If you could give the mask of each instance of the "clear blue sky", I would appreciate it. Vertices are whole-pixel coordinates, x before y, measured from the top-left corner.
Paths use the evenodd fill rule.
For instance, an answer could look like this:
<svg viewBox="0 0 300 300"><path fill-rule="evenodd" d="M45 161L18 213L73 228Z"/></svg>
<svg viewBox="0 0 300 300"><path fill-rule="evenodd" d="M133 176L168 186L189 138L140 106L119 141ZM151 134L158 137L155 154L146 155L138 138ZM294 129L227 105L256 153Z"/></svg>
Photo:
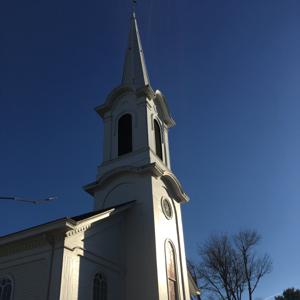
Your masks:
<svg viewBox="0 0 300 300"><path fill-rule="evenodd" d="M211 233L223 231L231 233L244 228L256 228L263 236L261 251L269 252L274 262L274 270L262 283L254 296L263 298L275 294L290 286L300 287L300 39L300 0L253 0L249 1L217 0L147 0L138 2L137 14L148 68L153 88L162 90L166 95L177 126L170 131L172 166L191 199L183 208L187 256L196 259L196 249ZM120 83L129 26L130 1L118 0L60 1L16 0L0 2L0 194L24 196L36 198L56 195L60 198L52 204L37 206L5 202L0 203L0 235L67 215L74 215L92 209L92 200L80 187L93 180L102 157L102 123L92 108L102 103L112 88Z"/></svg>

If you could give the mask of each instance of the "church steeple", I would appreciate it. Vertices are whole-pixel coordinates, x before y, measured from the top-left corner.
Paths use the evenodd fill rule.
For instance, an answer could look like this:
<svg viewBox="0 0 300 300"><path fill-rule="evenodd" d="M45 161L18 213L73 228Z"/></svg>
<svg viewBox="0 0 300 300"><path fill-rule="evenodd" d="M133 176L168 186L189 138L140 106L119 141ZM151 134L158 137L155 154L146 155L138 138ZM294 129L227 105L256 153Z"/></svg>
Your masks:
<svg viewBox="0 0 300 300"><path fill-rule="evenodd" d="M141 298L145 300L186 300L190 299L182 226L180 205L189 199L175 175L171 169L169 147L168 131L175 123L170 114L165 96L158 90L154 91L150 85L135 14L133 12L121 84L112 90L107 97L106 102L95 109L104 122L103 153L103 161L98 168L96 180L83 188L95 198L95 210L115 207L125 203L135 201L133 207L118 219L114 219L111 224L111 231L106 231L107 236L114 237L114 251L110 251L114 255L115 251L120 251L124 257L120 266L120 275L124 283L123 300L135 300ZM111 259L112 265L116 265L114 256Z"/></svg>
<svg viewBox="0 0 300 300"><path fill-rule="evenodd" d="M150 83L144 56L140 37L136 17L134 11L131 18L131 24L128 41L128 47L126 53L123 72L122 83L124 85L128 85L137 88L141 88L150 85Z"/></svg>

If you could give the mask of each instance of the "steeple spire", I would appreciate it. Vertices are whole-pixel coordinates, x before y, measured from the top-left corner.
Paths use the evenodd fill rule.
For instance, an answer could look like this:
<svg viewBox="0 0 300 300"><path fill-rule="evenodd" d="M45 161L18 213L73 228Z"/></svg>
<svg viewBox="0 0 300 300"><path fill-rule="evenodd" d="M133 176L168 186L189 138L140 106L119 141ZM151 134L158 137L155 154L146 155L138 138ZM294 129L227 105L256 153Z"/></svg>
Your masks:
<svg viewBox="0 0 300 300"><path fill-rule="evenodd" d="M150 84L147 70L142 47L135 13L134 10L131 19L131 25L128 42L128 47L126 53L123 73L122 84L132 86L136 88L140 88L146 86Z"/></svg>

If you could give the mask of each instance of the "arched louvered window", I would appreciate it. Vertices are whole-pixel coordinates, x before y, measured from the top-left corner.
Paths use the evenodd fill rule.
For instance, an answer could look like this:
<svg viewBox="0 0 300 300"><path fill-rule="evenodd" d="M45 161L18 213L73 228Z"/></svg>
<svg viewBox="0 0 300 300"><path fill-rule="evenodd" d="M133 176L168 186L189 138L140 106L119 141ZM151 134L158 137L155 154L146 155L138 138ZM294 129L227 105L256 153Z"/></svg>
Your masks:
<svg viewBox="0 0 300 300"><path fill-rule="evenodd" d="M0 300L11 300L12 298L12 280L10 278L6 277L0 277Z"/></svg>
<svg viewBox="0 0 300 300"><path fill-rule="evenodd" d="M119 119L118 124L118 156L128 153L132 151L132 118L130 114L125 114Z"/></svg>
<svg viewBox="0 0 300 300"><path fill-rule="evenodd" d="M101 273L97 273L94 278L93 287L93 300L107 300L107 283L106 279Z"/></svg>
<svg viewBox="0 0 300 300"><path fill-rule="evenodd" d="M163 160L162 149L162 144L161 133L159 125L157 121L158 120L154 120L154 125L155 137L156 155L162 160Z"/></svg>
<svg viewBox="0 0 300 300"><path fill-rule="evenodd" d="M166 256L166 261L167 275L168 295L168 300L178 300L178 294L177 277L176 266L175 251L173 246L169 240L166 244L166 250L165 248Z"/></svg>

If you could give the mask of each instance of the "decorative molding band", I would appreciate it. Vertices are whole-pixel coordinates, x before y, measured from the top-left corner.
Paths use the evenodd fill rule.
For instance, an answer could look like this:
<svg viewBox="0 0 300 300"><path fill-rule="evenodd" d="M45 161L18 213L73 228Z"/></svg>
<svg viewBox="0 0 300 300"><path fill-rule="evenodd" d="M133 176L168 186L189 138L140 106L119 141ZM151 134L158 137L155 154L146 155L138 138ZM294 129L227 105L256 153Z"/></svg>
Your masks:
<svg viewBox="0 0 300 300"><path fill-rule="evenodd" d="M105 117L105 113L109 111L112 108L113 104L120 96L131 93L135 94L137 98L138 97L145 96L150 99L154 99L155 95L154 91L153 90L149 85L136 89L134 87L127 85L120 85L112 90L110 94L107 97L105 103L95 108L96 112L103 118Z"/></svg>
<svg viewBox="0 0 300 300"><path fill-rule="evenodd" d="M67 232L66 232L65 236L68 237L74 236L75 235L79 233L85 232L87 230L91 227L91 224L85 224L85 225L77 227L74 228L74 229Z"/></svg>
<svg viewBox="0 0 300 300"><path fill-rule="evenodd" d="M154 100L155 104L161 109L164 119L164 123L166 124L167 128L173 127L176 124L173 118L171 117L165 96L158 90L156 90Z"/></svg>
<svg viewBox="0 0 300 300"><path fill-rule="evenodd" d="M85 191L94 196L94 192L104 187L106 183L110 181L111 179L122 175L127 173L132 174L149 174L157 178L161 178L169 187L171 187L178 202L187 202L189 199L188 195L185 193L179 181L173 173L169 170L164 169L160 167L158 163L154 162L145 165L141 167L125 166L120 167L107 172L103 175L96 181L83 187Z"/></svg>
<svg viewBox="0 0 300 300"><path fill-rule="evenodd" d="M48 243L44 235L40 236L28 239L21 239L20 241L7 244L1 246L0 249L0 257L5 256L9 256L17 253L20 252L28 251L33 249L48 245Z"/></svg>
<svg viewBox="0 0 300 300"><path fill-rule="evenodd" d="M184 191L181 184L180 183L176 176L171 172L165 171L162 177L161 178L167 185L171 185L178 201L179 202L187 202L189 201L189 197L188 196Z"/></svg>

